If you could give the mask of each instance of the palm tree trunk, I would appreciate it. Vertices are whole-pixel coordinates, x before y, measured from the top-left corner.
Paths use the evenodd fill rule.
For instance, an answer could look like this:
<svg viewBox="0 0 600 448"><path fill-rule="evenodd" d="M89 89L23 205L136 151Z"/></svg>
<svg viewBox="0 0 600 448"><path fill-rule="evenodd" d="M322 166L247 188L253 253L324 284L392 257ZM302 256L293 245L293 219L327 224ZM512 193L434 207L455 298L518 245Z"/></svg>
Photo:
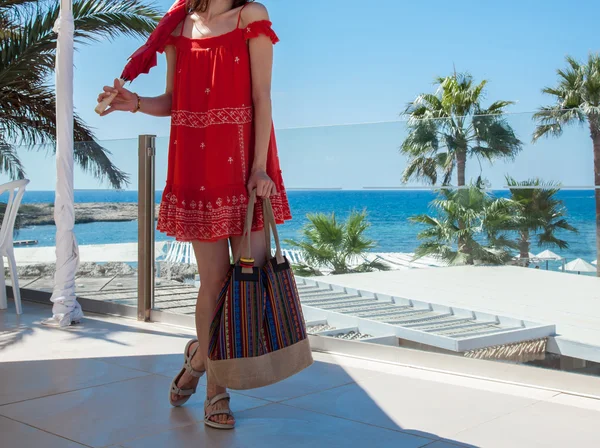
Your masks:
<svg viewBox="0 0 600 448"><path fill-rule="evenodd" d="M527 267L529 266L529 256L530 248L529 235L529 231L521 231L521 237L519 241L520 258L524 266Z"/></svg>
<svg viewBox="0 0 600 448"><path fill-rule="evenodd" d="M465 178L466 162L466 150L458 150L456 153L457 175L457 183L459 188L465 186L466 182ZM471 250L465 243L465 239L459 236L458 243L459 251L464 253L464 254L468 255L468 260L467 264L473 264L470 254ZM465 229L465 222L459 219L458 224L460 229ZM459 190L459 196L461 194Z"/></svg>
<svg viewBox="0 0 600 448"><path fill-rule="evenodd" d="M457 183L459 187L465 186L466 182L466 163L467 155L466 150L459 150L456 152L457 174Z"/></svg>
<svg viewBox="0 0 600 448"><path fill-rule="evenodd" d="M591 136L593 141L594 161L594 180L595 184L596 226L596 254L598 259L600 256L600 117L595 115L589 119L590 123ZM597 265L597 276L600 277L600 261Z"/></svg>

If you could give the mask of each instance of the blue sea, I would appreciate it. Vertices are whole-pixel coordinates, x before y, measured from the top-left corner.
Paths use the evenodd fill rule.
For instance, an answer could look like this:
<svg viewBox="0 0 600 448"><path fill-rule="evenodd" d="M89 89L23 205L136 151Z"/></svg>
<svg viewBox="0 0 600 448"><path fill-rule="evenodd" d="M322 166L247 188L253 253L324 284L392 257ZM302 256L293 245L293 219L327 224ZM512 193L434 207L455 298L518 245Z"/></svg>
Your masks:
<svg viewBox="0 0 600 448"><path fill-rule="evenodd" d="M282 239L289 238L296 239L300 237L300 231L307 221L306 214L315 212L334 213L341 219L345 219L352 210L366 210L371 224L368 235L378 243L377 252L413 252L418 244L416 237L420 227L409 222L408 218L414 215L429 212L429 202L436 197L435 192L409 190L391 191L369 190L351 191L345 190L305 191L288 191L294 219L279 228ZM570 247L565 250L551 249L569 260L576 258L582 258L590 262L596 259L595 246L595 221L594 194L593 190L566 190L558 193L568 211L568 221L579 230L578 234L564 234L560 236L570 242ZM137 242L137 221L131 222L78 224L74 227L79 245ZM137 202L137 191L91 190L77 190L75 194L75 201L80 203L89 202ZM32 239L38 240L40 246L53 246L55 239L55 226L37 226L20 229L17 239L25 240ZM28 191L24 197L23 203L48 203L54 201L54 191ZM157 231L155 240L162 241L169 239ZM539 253L544 249L533 246L532 253ZM161 196L161 192L156 192L157 201ZM498 192L497 195L506 195L506 192Z"/></svg>

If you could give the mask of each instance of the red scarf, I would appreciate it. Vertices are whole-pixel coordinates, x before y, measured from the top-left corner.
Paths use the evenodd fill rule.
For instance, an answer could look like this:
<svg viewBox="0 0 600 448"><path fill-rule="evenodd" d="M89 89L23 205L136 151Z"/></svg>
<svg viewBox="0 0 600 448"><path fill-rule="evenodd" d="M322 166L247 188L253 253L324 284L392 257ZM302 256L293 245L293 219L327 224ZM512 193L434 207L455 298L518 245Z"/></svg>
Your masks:
<svg viewBox="0 0 600 448"><path fill-rule="evenodd" d="M169 10L159 22L156 28L151 34L145 44L133 53L123 71L121 79L132 82L138 76L143 73L149 73L150 69L157 65L157 52L163 52L167 40L179 23L183 21L187 15L186 4L186 0L176 0Z"/></svg>

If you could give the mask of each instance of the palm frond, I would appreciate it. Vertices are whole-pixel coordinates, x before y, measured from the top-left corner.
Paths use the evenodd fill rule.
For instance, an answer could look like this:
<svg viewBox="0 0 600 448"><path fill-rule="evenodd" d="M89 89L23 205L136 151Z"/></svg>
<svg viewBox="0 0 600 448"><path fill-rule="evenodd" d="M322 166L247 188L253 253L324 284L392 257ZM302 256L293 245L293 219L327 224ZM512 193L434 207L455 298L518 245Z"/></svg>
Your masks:
<svg viewBox="0 0 600 448"><path fill-rule="evenodd" d="M296 264L298 265L293 265L292 268L295 274L303 277L322 276L323 274L321 271L311 266L304 264Z"/></svg>
<svg viewBox="0 0 600 448"><path fill-rule="evenodd" d="M432 185L436 185L438 176L437 172L438 166L436 158L424 157L419 157L417 158L412 158L408 163L402 176L402 181L406 183L412 178L426 181Z"/></svg>
<svg viewBox="0 0 600 448"><path fill-rule="evenodd" d="M59 13L59 1L34 2L25 0L3 0L0 4L0 18L10 18L15 22L10 31L0 34L0 130L4 139L12 144L32 146L44 143L53 144L56 132L54 95L46 84L46 79L53 69L56 49L56 34L53 27ZM155 27L161 15L155 7L142 0L75 0L73 4L76 42L89 42L101 39L111 39L123 34L140 37L148 35ZM96 142L91 131L79 117L75 115L74 136L77 143L74 150L76 160L81 167L98 178L107 180L114 188L121 188L128 182L128 176L116 167L109 159L109 152Z"/></svg>
<svg viewBox="0 0 600 448"><path fill-rule="evenodd" d="M542 137L559 137L562 135L564 126L577 122L582 123L587 119L580 109L576 108L568 109L564 109L559 105L556 106L542 107L533 115L533 119L539 123L533 135L533 141L534 143Z"/></svg>
<svg viewBox="0 0 600 448"><path fill-rule="evenodd" d="M142 0L76 0L73 5L73 13L75 21L75 39L79 40L96 41L103 39L114 39L121 35L143 38L154 30L162 15L152 4Z"/></svg>
<svg viewBox="0 0 600 448"><path fill-rule="evenodd" d="M4 142L0 141L0 173L5 174L11 179L21 179L25 177L25 170L19 158L15 147Z"/></svg>
<svg viewBox="0 0 600 448"><path fill-rule="evenodd" d="M591 53L586 64L581 63L571 56L566 57L567 68L557 70L558 81L556 86L543 88L542 92L553 97L555 103L550 106L541 107L533 118L539 123L533 135L533 142L544 136L561 137L564 126L577 123L582 124L600 114L600 56L596 53Z"/></svg>
<svg viewBox="0 0 600 448"><path fill-rule="evenodd" d="M19 141L20 147L35 147L39 150L46 150L50 146L51 152L55 152L56 120L56 106L54 96L47 86L39 88L30 89L28 94L13 92L7 97L0 98L0 129L6 137L14 141ZM129 176L114 165L109 158L110 153L94 140L93 133L75 113L74 118L74 159L84 171L101 180L107 180L113 188L123 188L128 182ZM40 145L44 142L48 145Z"/></svg>
<svg viewBox="0 0 600 448"><path fill-rule="evenodd" d="M485 115L477 116L473 117L473 127L476 143L470 150L471 154L475 154L491 162L499 158L513 160L516 156L523 148L523 144L517 137L514 131L503 116L489 115Z"/></svg>

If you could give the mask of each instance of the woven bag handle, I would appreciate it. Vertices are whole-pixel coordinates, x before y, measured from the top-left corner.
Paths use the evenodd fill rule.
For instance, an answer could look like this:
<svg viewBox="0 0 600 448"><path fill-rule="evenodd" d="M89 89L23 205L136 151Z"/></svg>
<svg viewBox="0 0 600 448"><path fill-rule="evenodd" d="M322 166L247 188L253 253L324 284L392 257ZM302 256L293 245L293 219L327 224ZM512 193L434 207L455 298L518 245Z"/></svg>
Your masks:
<svg viewBox="0 0 600 448"><path fill-rule="evenodd" d="M271 202L269 198L263 198L263 211L265 232L267 255L269 259L271 256L271 247L270 230L272 230L274 239L276 244L276 250L275 257L278 264L283 264L285 261L282 251L275 218Z"/></svg>
<svg viewBox="0 0 600 448"><path fill-rule="evenodd" d="M250 194L248 201L247 211L241 244L236 254L234 261L237 264L242 258L250 260L252 259L251 241L251 236L252 226L256 196L256 190L253 190ZM247 273L251 273L253 272L252 268L243 268L241 272Z"/></svg>
<svg viewBox="0 0 600 448"><path fill-rule="evenodd" d="M271 258L271 230L276 244L276 250L275 257L278 264L283 264L285 261L282 251L276 222L271 202L269 198L264 198L262 203L263 207L263 216L267 259ZM242 242L234 261L239 262L242 258L252 260L251 238L253 217L256 198L256 190L253 190L250 195L247 209ZM252 272L252 268L243 268L241 272L248 273Z"/></svg>

